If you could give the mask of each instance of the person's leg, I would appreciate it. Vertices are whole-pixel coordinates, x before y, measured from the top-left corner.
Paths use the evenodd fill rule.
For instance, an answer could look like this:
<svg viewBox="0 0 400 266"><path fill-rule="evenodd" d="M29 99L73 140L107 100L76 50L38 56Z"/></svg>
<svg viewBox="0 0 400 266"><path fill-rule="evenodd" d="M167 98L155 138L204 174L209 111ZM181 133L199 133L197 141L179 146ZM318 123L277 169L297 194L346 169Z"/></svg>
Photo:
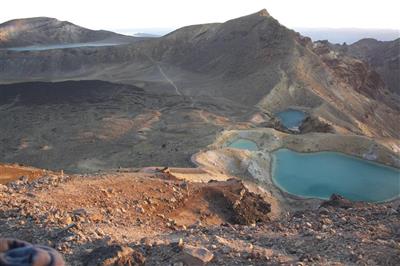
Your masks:
<svg viewBox="0 0 400 266"><path fill-rule="evenodd" d="M13 239L4 239L0 238L0 266L64 266L65 264L63 259L61 255L55 250L51 248L44 246L37 245L33 245L27 242Z"/></svg>

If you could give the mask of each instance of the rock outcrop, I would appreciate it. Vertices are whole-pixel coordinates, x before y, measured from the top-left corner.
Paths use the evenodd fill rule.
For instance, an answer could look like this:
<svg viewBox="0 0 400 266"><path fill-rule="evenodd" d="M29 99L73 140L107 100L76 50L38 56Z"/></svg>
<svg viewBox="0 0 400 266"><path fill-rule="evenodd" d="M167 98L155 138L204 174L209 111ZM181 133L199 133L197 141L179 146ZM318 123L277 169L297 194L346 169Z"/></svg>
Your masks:
<svg viewBox="0 0 400 266"><path fill-rule="evenodd" d="M317 117L308 116L302 123L299 128L299 131L302 133L315 132L332 133L334 132L334 128L329 124L323 121Z"/></svg>
<svg viewBox="0 0 400 266"><path fill-rule="evenodd" d="M335 45L335 48L348 55L362 60L368 63L382 78L389 90L399 95L400 95L400 38L392 41L380 41L373 39L362 39L350 45Z"/></svg>

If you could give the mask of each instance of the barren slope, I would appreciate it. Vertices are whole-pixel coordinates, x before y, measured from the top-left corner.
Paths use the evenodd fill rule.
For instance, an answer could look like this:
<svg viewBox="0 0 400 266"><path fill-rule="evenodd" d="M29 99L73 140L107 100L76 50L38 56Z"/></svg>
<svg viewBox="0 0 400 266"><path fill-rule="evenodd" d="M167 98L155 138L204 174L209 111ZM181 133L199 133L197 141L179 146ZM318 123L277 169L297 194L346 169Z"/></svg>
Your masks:
<svg viewBox="0 0 400 266"><path fill-rule="evenodd" d="M66 21L60 21L54 18L40 17L33 18L18 19L5 22L0 25L0 48L14 47L36 45L66 44L69 43L81 43L101 41L110 41L131 42L135 40L135 38L126 36L108 31L101 30L95 31L78 26Z"/></svg>

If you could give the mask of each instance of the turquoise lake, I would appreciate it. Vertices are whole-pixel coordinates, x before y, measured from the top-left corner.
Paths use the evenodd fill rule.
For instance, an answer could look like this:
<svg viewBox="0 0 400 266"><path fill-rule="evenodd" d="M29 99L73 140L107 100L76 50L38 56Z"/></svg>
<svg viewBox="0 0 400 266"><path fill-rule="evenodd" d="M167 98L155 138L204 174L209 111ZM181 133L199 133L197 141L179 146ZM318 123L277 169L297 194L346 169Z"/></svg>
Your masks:
<svg viewBox="0 0 400 266"><path fill-rule="evenodd" d="M86 47L93 47L110 46L121 45L121 43L103 43L97 42L99 43L81 43L67 44L47 45L38 45L22 47L7 48L7 50L16 51L40 51L44 50L61 49L73 48Z"/></svg>
<svg viewBox="0 0 400 266"><path fill-rule="evenodd" d="M301 125L303 121L306 117L306 113L305 112L293 109L287 109L287 110L280 112L276 113L276 115L283 125L284 126L289 129L296 129Z"/></svg>
<svg viewBox="0 0 400 266"><path fill-rule="evenodd" d="M308 198L314 198L327 199L334 193L339 194L353 201L359 201L378 202L390 200L400 196L400 170L339 153L333 152L300 153L285 149L281 149L273 152L273 169L272 173L274 183L283 190L291 194Z"/></svg>
<svg viewBox="0 0 400 266"><path fill-rule="evenodd" d="M247 150L256 151L258 150L258 147L256 143L250 140L244 139L238 139L236 140L230 144L229 143L229 147L234 148Z"/></svg>

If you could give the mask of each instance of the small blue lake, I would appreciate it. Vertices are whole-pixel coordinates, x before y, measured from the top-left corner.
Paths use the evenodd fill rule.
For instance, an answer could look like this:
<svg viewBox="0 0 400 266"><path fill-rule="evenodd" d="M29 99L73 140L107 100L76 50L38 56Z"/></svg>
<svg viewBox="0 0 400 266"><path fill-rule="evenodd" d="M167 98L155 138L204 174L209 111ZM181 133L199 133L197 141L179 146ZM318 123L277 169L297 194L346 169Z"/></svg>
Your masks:
<svg viewBox="0 0 400 266"><path fill-rule="evenodd" d="M111 46L120 45L123 43L115 43L109 42L111 43L94 42L88 43L81 43L65 44L45 45L36 45L23 47L19 47L7 48L7 50L14 51L40 51L44 50L61 49L73 48L86 47L92 47Z"/></svg>
<svg viewBox="0 0 400 266"><path fill-rule="evenodd" d="M258 147L256 143L250 140L244 139L238 139L233 142L229 144L229 147L239 149L241 149L253 151L257 151L258 149Z"/></svg>
<svg viewBox="0 0 400 266"><path fill-rule="evenodd" d="M283 190L291 194L308 198L314 198L327 199L334 193L339 194L351 200L358 201L378 202L390 200L400 196L400 169L390 167L338 153L334 152L299 153L287 149L281 149L273 152L273 169L272 173L274 183Z"/></svg>
<svg viewBox="0 0 400 266"><path fill-rule="evenodd" d="M305 112L293 109L289 109L276 113L277 118L279 119L283 126L284 126L289 129L298 129L306 117L307 116Z"/></svg>

